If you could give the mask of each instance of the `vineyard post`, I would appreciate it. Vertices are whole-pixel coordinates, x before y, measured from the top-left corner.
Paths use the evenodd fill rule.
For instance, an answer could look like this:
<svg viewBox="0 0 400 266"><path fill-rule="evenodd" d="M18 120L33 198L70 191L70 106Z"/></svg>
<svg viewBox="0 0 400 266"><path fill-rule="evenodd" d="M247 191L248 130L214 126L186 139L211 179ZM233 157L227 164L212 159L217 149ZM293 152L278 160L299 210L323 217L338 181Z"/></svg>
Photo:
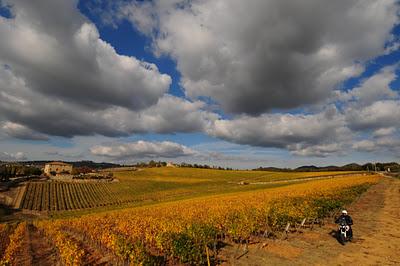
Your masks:
<svg viewBox="0 0 400 266"><path fill-rule="evenodd" d="M288 233L290 228L290 222L288 222L285 228L283 233L282 234L282 238L285 237L287 238L288 237Z"/></svg>
<svg viewBox="0 0 400 266"><path fill-rule="evenodd" d="M303 229L301 228L305 227L305 225L307 218L304 218L299 226L298 230L299 229Z"/></svg>
<svg viewBox="0 0 400 266"><path fill-rule="evenodd" d="M300 227L304 227L305 223L307 219L308 218L304 218L302 222L301 223Z"/></svg>
<svg viewBox="0 0 400 266"><path fill-rule="evenodd" d="M206 249L207 261L208 266L212 265L210 263L209 251L207 246L206 244L205 249Z"/></svg>

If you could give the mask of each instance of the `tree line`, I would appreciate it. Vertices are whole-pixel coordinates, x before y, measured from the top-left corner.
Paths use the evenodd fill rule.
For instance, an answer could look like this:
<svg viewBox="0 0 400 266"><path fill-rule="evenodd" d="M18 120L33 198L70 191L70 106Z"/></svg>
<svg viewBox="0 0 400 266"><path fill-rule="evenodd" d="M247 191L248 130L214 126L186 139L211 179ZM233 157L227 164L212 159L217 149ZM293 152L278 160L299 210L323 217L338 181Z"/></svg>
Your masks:
<svg viewBox="0 0 400 266"><path fill-rule="evenodd" d="M0 165L0 181L5 182L3 181L7 181L11 178L20 176L41 175L42 173L41 169L37 168L37 167L8 164L2 164L4 165Z"/></svg>

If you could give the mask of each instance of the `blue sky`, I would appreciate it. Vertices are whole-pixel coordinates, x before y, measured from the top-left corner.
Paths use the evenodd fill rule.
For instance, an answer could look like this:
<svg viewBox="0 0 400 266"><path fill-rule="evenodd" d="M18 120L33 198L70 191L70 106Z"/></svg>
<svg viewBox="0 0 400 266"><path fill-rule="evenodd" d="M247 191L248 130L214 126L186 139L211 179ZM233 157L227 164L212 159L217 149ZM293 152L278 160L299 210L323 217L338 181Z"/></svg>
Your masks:
<svg viewBox="0 0 400 266"><path fill-rule="evenodd" d="M5 37L0 49L0 160L36 160L43 159L108 161L126 163L156 159L180 162L196 162L240 168L252 168L260 166L294 167L306 164L326 165L373 161L399 161L400 141L400 123L399 72L400 47L399 4L395 0L378 3L374 1L337 3L313 1L250 1L247 5L240 1L217 0L189 1L112 1L100 0L84 1L44 0L34 3L18 0L2 0L0 11L0 34Z"/></svg>

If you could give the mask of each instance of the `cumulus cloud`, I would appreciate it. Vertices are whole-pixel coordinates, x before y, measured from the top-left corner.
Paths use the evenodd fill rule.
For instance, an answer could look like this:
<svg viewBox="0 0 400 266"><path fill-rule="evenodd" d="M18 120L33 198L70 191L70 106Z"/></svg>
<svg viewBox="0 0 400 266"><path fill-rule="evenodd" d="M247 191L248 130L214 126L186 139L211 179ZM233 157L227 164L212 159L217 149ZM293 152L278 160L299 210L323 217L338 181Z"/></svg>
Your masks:
<svg viewBox="0 0 400 266"><path fill-rule="evenodd" d="M28 135L34 136L34 139L44 139L44 136L36 132L55 136L72 137L76 135L93 135L98 134L108 136L121 136L136 133L150 132L161 133L187 132L202 131L207 124L219 116L207 111L203 111L204 103L200 101L191 102L184 99L165 94L153 105L141 110L133 110L119 106L110 107L102 110L92 110L82 106L78 103L53 99L44 95L39 94L32 90L23 78L16 76L10 69L0 66L0 102L0 118L7 122L5 130L14 137L29 138Z"/></svg>
<svg viewBox="0 0 400 266"><path fill-rule="evenodd" d="M23 139L46 140L45 135L71 137L78 135L89 135L120 136L145 132L166 133L202 131L209 122L216 119L218 115L202 110L206 106L200 101L190 101L166 94L172 79L168 76L160 73L155 65L138 60L133 57L119 55L109 44L100 39L97 29L80 14L76 7L77 2L56 0L34 3L23 1L17 1L10 3L13 18L0 17L0 33L4 40L0 44L0 119L4 124L1 130L10 136Z"/></svg>
<svg viewBox="0 0 400 266"><path fill-rule="evenodd" d="M159 142L137 141L138 142L116 144L112 145L100 145L92 147L90 151L93 155L107 157L112 158L118 160L122 160L132 158L174 158L193 155L197 152L183 145L176 143L167 141Z"/></svg>
<svg viewBox="0 0 400 266"><path fill-rule="evenodd" d="M400 99L398 91L392 89L390 84L397 79L396 71L399 65L385 67L375 74L362 81L360 85L347 92L338 92L337 99L342 103L348 127L356 131L374 131L373 135L379 136L390 135L394 130L394 128L400 126ZM361 142L361 145L365 145L368 142Z"/></svg>
<svg viewBox="0 0 400 266"><path fill-rule="evenodd" d="M76 7L78 1L48 0L37 2L18 0L4 2L10 6L13 17L9 18L0 17L0 34L2 38L0 45L0 67L6 66L16 76L22 80L32 92L55 101L70 102L88 110L99 110L110 107L119 106L134 110L144 109L156 103L168 90L172 79L167 75L160 73L156 65L139 60L133 57L119 55L112 46L101 39L96 26L83 17ZM10 97L18 98L18 96L9 93ZM9 89L2 86L1 91Z"/></svg>
<svg viewBox="0 0 400 266"><path fill-rule="evenodd" d="M397 136L391 135L393 136L378 137L380 138L372 139L367 139L358 141L353 144L352 147L354 149L361 152L378 152L385 153L389 152L397 154L400 150L400 141L399 136Z"/></svg>
<svg viewBox="0 0 400 266"><path fill-rule="evenodd" d="M343 101L354 101L355 105L359 106L363 106L371 104L379 100L390 99L394 99L399 97L398 92L391 89L389 84L397 78L395 71L397 66L387 66L382 69L376 74L366 79L362 82L360 86L354 88L348 92L339 92L339 99Z"/></svg>
<svg viewBox="0 0 400 266"><path fill-rule="evenodd" d="M374 137L382 137L392 135L397 131L395 127L389 127L387 128L381 128L374 131L373 134Z"/></svg>
<svg viewBox="0 0 400 266"><path fill-rule="evenodd" d="M123 17L129 20L142 32L153 38L153 46L155 54L167 54L176 59L178 69L182 75L181 83L189 97L208 96L217 101L225 111L235 113L260 114L275 108L292 108L307 104L315 103L327 97L338 84L348 78L359 75L363 70L363 62L385 52L385 42L391 39L391 30L398 21L399 6L395 0L376 1L372 0L321 1L259 0L252 1L226 0L185 1L181 0L159 1L150 2L122 2L121 6L114 11L119 19Z"/></svg>
<svg viewBox="0 0 400 266"><path fill-rule="evenodd" d="M187 132L201 132L205 130L211 122L218 118L218 115L214 113L201 110L205 106L204 102L198 101L192 102L176 97L170 95L166 95L155 105L145 110L136 113L128 111L125 109L116 109L112 112L105 114L103 118L107 121L111 128L119 128L126 132L149 132L164 133Z"/></svg>
<svg viewBox="0 0 400 266"><path fill-rule="evenodd" d="M359 151L366 151L368 152L375 151L376 147L374 142L370 140L363 140L355 142L352 146L352 148Z"/></svg>
<svg viewBox="0 0 400 266"><path fill-rule="evenodd" d="M72 137L76 135L93 135L98 134L106 136L121 136L136 133L152 132L159 133L189 132L202 131L210 120L216 119L217 115L207 111L203 111L204 103L199 101L191 102L174 96L166 95L159 99L156 104L139 111L135 111L118 106L101 110L89 110L82 107L78 104L61 101L53 101L45 96L39 95L28 88L21 78L15 77L11 71L0 67L0 84L7 82L7 89L0 93L0 117L7 121L5 129L13 136L22 137L22 131L27 138L29 129L38 132L55 136ZM15 131L18 127L19 134ZM36 134L36 140L40 134Z"/></svg>
<svg viewBox="0 0 400 266"><path fill-rule="evenodd" d="M299 144L290 145L289 147L293 155L309 157L327 157L332 155L333 154L343 154L344 152L344 148L342 143L328 143L330 144L312 145L310 146Z"/></svg>
<svg viewBox="0 0 400 266"><path fill-rule="evenodd" d="M350 107L347 111L346 118L350 128L357 130L364 130L377 129L391 127L400 127L400 101L396 100L384 100L382 101L377 101L366 107L359 109Z"/></svg>
<svg viewBox="0 0 400 266"><path fill-rule="evenodd" d="M21 152L11 153L4 152L0 152L0 161L14 161L25 160L27 159L25 153Z"/></svg>
<svg viewBox="0 0 400 266"><path fill-rule="evenodd" d="M230 120L216 120L213 125L208 131L210 135L236 143L262 147L274 147L287 149L296 155L319 156L327 156L328 153L335 153L339 150L340 145L333 144L338 141L348 141L352 134L346 126L344 116L337 111L335 107L331 107L320 113L307 115L299 114L266 114L256 117L243 116Z"/></svg>
<svg viewBox="0 0 400 266"><path fill-rule="evenodd" d="M2 129L8 136L13 137L18 139L33 140L44 140L42 141L49 140L47 136L34 131L22 125L15 123L9 122L7 122L3 124Z"/></svg>

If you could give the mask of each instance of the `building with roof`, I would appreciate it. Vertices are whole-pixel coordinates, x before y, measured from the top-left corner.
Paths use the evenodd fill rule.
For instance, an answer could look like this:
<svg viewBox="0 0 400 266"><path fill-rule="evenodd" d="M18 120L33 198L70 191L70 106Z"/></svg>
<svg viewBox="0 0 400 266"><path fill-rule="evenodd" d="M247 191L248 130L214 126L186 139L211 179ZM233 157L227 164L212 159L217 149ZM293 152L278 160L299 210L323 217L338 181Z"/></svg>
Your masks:
<svg viewBox="0 0 400 266"><path fill-rule="evenodd" d="M49 162L51 163L46 163L44 169L44 173L49 176L53 175L66 174L71 174L72 172L73 166L70 164L69 164L62 162Z"/></svg>

